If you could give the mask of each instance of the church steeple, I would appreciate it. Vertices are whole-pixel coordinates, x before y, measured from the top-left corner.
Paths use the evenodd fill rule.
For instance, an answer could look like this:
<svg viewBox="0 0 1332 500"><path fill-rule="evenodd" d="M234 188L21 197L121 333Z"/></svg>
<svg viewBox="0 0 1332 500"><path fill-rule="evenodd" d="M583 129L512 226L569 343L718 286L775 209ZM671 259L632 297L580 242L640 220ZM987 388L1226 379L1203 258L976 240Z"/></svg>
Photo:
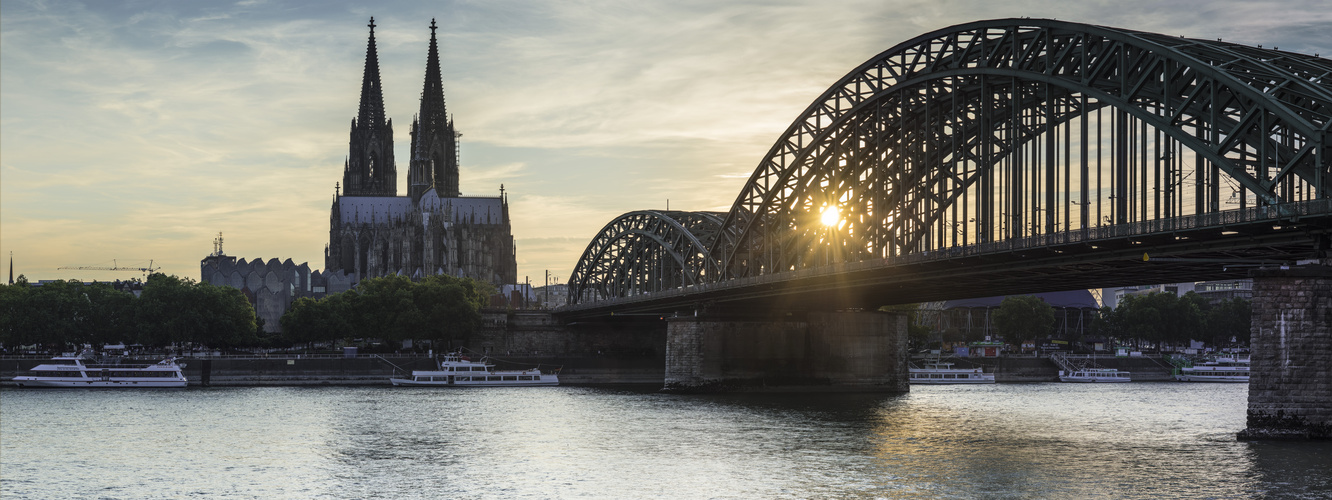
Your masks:
<svg viewBox="0 0 1332 500"><path fill-rule="evenodd" d="M383 122L385 117L383 94L380 82L380 76L374 34L375 23L372 16L369 26L370 30L359 106L358 121L362 123L377 124Z"/></svg>
<svg viewBox="0 0 1332 500"><path fill-rule="evenodd" d="M412 158L409 170L409 194L417 199L433 186L440 197L456 197L460 195L456 135L453 124L447 113L442 84L442 75L436 36L437 25L432 18L430 39L420 109L412 126Z"/></svg>
<svg viewBox="0 0 1332 500"><path fill-rule="evenodd" d="M372 17L368 25L370 29L358 115L352 122L349 145L349 155L345 165L343 185L347 196L396 196L396 169L393 157L393 138L391 120L387 119L384 106L374 34L375 23Z"/></svg>

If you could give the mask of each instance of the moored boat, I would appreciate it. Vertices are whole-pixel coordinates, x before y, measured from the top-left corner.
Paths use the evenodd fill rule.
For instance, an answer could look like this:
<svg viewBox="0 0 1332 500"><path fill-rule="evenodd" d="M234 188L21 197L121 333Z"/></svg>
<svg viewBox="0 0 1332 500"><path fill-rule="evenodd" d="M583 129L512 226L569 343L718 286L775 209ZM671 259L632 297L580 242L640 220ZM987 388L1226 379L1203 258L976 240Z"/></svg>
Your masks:
<svg viewBox="0 0 1332 500"><path fill-rule="evenodd" d="M182 370L185 365L176 363L174 358L167 358L155 364L135 364L111 362L97 362L85 356L58 356L29 370L29 374L16 376L11 381L19 387L72 388L183 388L189 384Z"/></svg>
<svg viewBox="0 0 1332 500"><path fill-rule="evenodd" d="M938 362L923 363L922 369L911 365L908 369L909 375L909 383L914 384L990 384L995 383L995 377L993 373L985 373L982 368L954 368L954 363Z"/></svg>
<svg viewBox="0 0 1332 500"><path fill-rule="evenodd" d="M1131 382L1130 372L1122 371L1116 369L1094 368L1083 368L1071 371L1059 371L1059 378L1063 382L1102 383Z"/></svg>
<svg viewBox="0 0 1332 500"><path fill-rule="evenodd" d="M1219 357L1211 360L1186 367L1181 367L1175 377L1177 381L1194 382L1250 382L1250 358L1228 357Z"/></svg>
<svg viewBox="0 0 1332 500"><path fill-rule="evenodd" d="M477 362L459 353L451 353L441 357L438 370L413 370L410 377L391 377L390 382L395 386L466 387L552 386L558 385L558 372L544 373L538 368L526 370L496 370L493 364L483 358Z"/></svg>

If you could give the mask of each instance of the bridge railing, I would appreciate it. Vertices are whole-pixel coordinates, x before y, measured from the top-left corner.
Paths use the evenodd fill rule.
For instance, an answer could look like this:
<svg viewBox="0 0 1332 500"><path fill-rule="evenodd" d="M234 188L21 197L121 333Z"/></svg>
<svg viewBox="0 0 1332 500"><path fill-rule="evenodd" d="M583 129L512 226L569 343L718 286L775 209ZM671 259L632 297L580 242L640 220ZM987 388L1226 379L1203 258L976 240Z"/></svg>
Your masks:
<svg viewBox="0 0 1332 500"><path fill-rule="evenodd" d="M761 284L765 285L881 268L885 266L911 265L960 258L1007 253L1056 246L1155 235L1210 228L1223 229L1229 226L1270 221L1274 223L1295 220L1303 216L1332 214L1332 200L1321 199L1277 205L1264 206L1095 227L1057 233L951 247L942 249L860 261L839 263L775 273L729 279L721 281L700 283L679 288L605 300L563 306L556 311L574 311L594 308L609 304L629 304L728 289L739 289Z"/></svg>
<svg viewBox="0 0 1332 500"><path fill-rule="evenodd" d="M945 248L940 250L907 254L886 259L898 263L907 264L1039 248L1061 245L1093 242L1209 228L1223 229L1228 226L1266 221L1278 222L1310 215L1323 215L1332 213L1332 200L1324 199L1278 205L1254 207L1241 209L1094 227L1062 232Z"/></svg>

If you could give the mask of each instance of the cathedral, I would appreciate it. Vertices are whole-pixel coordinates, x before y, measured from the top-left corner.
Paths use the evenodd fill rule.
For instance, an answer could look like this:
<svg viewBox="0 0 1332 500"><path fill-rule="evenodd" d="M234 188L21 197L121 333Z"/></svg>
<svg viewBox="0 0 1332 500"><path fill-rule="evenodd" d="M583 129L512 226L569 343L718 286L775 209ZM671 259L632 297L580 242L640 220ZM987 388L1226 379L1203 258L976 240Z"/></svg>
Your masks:
<svg viewBox="0 0 1332 500"><path fill-rule="evenodd" d="M328 281L327 293L342 291L363 278L400 274L415 278L436 274L468 277L498 285L517 283L516 260L507 202L502 185L498 197L462 196L460 190L458 136L445 105L434 20L431 30L420 109L411 126L411 144L406 196L398 196L398 180L394 157L392 121L386 116L380 80L372 17L358 113L351 123L349 151L331 209L329 241L325 251L325 277Z"/></svg>
<svg viewBox="0 0 1332 500"><path fill-rule="evenodd" d="M331 206L329 242L325 249L325 269L312 271L307 263L297 265L291 260L238 259L223 252L221 233L214 242L215 252L201 260L201 281L239 289L251 301L267 332L280 332L280 318L298 297L317 297L348 290L362 279L398 274L416 278L437 274L468 277L498 285L516 284L516 260L506 197L502 185L498 197L463 197L459 188L458 135L445 107L434 22L432 28L419 113L411 126L411 157L407 178L408 196L398 196L392 125L385 114L374 35L374 23L372 18L358 114L352 121L348 156Z"/></svg>

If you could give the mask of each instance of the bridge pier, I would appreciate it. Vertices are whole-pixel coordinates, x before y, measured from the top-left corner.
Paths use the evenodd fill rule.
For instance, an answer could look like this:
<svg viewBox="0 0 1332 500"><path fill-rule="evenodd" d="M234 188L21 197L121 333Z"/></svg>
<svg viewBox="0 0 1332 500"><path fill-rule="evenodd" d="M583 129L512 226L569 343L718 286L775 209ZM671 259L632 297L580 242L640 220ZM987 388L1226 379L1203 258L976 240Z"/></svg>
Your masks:
<svg viewBox="0 0 1332 500"><path fill-rule="evenodd" d="M1252 328L1251 350L1252 358L1248 403L1247 428L1237 434L1239 439L1332 439L1332 266L1311 265L1281 269L1262 269L1253 271Z"/></svg>
<svg viewBox="0 0 1332 500"><path fill-rule="evenodd" d="M811 312L802 317L783 320L764 320L717 317L680 317L668 319L666 359L665 390L676 392L748 391L867 391L906 392L908 388L907 359L907 318L901 315L876 312Z"/></svg>

